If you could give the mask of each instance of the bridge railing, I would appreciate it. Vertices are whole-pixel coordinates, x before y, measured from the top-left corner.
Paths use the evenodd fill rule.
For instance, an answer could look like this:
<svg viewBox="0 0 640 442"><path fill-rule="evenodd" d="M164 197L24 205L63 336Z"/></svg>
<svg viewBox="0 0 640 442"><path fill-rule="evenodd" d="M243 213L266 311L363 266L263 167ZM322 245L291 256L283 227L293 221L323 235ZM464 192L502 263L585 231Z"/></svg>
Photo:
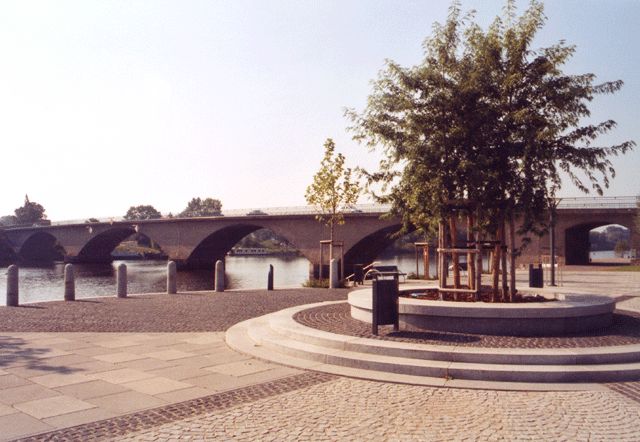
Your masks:
<svg viewBox="0 0 640 442"><path fill-rule="evenodd" d="M563 198L559 198L558 208L563 209L568 209L589 208L593 209L602 208L618 208L622 209L629 208L636 208L640 201L640 197L634 196L617 196L615 197L583 197Z"/></svg>
<svg viewBox="0 0 640 442"><path fill-rule="evenodd" d="M629 209L636 208L640 202L640 197L636 196L617 196L613 197L582 197L558 198L559 201L558 208L563 209L578 209L583 208L587 209L608 208L614 208ZM291 207L271 207L223 210L222 215L231 217L240 216L262 216L269 215L274 216L297 215L312 215L318 213L316 209L310 206L295 206ZM369 204L358 204L345 211L345 213L383 213L389 211L391 207L390 205ZM73 220L57 221L50 223L53 225L66 225L81 224L86 223L84 219L80 220ZM124 221L123 217L104 217L97 220L100 222L115 222Z"/></svg>

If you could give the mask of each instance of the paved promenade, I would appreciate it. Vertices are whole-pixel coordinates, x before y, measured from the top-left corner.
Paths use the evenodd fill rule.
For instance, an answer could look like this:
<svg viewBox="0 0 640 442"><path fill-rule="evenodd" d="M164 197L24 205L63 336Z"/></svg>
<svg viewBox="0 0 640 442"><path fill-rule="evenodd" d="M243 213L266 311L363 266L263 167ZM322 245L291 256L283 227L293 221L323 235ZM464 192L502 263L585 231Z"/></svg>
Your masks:
<svg viewBox="0 0 640 442"><path fill-rule="evenodd" d="M640 440L640 387L637 383L609 384L596 391L520 392L422 387L360 380L298 370L256 360L228 349L224 342L224 330L237 322L292 306L327 300L346 300L346 290L299 289L270 292L260 291L137 296L126 299L107 298L73 302L52 302L16 308L0 307L0 441L24 437L34 440L358 440L623 440ZM566 290L625 296L624 307L640 312L640 274L578 270L562 275Z"/></svg>

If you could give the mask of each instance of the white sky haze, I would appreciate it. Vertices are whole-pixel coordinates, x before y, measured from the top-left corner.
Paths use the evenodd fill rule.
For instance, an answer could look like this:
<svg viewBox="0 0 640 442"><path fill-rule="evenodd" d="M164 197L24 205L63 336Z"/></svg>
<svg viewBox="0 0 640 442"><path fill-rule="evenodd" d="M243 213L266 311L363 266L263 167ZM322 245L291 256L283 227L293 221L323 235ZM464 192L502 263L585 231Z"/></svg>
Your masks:
<svg viewBox="0 0 640 442"><path fill-rule="evenodd" d="M319 166L325 138L332 137L351 166L373 167L378 159L351 139L343 112L346 107L362 109L371 90L371 83L388 58L408 66L421 62L421 44L435 21L445 21L449 1L313 1L309 0L231 1L0 1L0 165L0 216L10 214L23 203L25 194L46 208L49 219L56 220L123 215L130 205L151 204L164 213L181 211L193 196L220 198L224 209L304 205L304 191ZM546 46L562 39L577 46L577 54L564 71L572 73L594 72L601 81L623 79L626 85L619 93L598 98L591 104L594 120L615 119L620 126L602 141L608 144L630 139L640 142L640 97L638 32L640 1L554 0L545 3L548 22L533 47ZM640 193L640 147L614 163L618 173L606 195L634 195ZM462 1L463 9L477 9L477 21L486 24L501 11L504 1ZM580 196L576 190L567 185L562 196Z"/></svg>

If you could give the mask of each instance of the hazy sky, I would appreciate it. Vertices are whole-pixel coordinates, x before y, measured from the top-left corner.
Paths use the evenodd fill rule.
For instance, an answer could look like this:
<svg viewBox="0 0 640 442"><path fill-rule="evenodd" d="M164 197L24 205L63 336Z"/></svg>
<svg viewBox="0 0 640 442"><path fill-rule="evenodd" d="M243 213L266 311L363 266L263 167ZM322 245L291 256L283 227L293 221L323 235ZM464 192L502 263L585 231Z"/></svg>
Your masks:
<svg viewBox="0 0 640 442"><path fill-rule="evenodd" d="M343 113L345 106L362 110L374 79L387 57L408 66L421 62L421 41L431 33L432 22L445 20L449 1L303 1L212 1L5 1L0 1L0 165L0 215L10 214L23 203L25 193L44 206L50 219L56 220L123 215L130 205L151 204L164 213L181 211L193 196L219 198L225 209L304 205L304 191L321 162L324 139L332 136L351 166L373 166L378 160L351 139ZM597 98L591 105L594 120L615 119L619 128L602 142L612 143L630 139L640 142L640 56L639 43L640 1L553 0L545 2L548 21L533 47L545 46L562 39L577 46L577 54L564 71L572 73L594 72L601 81L623 79L626 86L617 94ZM632 195L640 193L640 147L634 152L614 162L618 175L606 195ZM462 8L478 10L478 22L487 23L502 10L503 1L466 0ZM579 196L575 189L565 186L562 196Z"/></svg>

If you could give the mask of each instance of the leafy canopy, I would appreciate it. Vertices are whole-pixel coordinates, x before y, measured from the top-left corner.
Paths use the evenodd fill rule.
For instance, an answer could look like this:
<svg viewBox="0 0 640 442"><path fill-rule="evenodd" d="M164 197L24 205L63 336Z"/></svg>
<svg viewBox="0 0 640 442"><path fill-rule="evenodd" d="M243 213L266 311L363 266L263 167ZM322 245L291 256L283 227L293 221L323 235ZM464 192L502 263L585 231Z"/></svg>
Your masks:
<svg viewBox="0 0 640 442"><path fill-rule="evenodd" d="M128 210L124 217L125 220L139 220L158 219L162 217L161 213L157 210L151 205L140 205L138 206L131 206Z"/></svg>
<svg viewBox="0 0 640 442"><path fill-rule="evenodd" d="M333 226L344 223L343 211L356 203L360 193L360 187L357 181L352 177L352 169L345 167L345 158L341 153L335 154L335 143L329 137L324 144L325 152L318 171L314 176L312 184L307 187L305 195L307 203L315 207L318 212L317 219L331 227L331 233L333 241Z"/></svg>
<svg viewBox="0 0 640 442"><path fill-rule="evenodd" d="M198 197L192 199L184 210L179 215L179 217L192 217L215 216L221 215L221 211L222 205L219 199L207 198L203 200Z"/></svg>
<svg viewBox="0 0 640 442"><path fill-rule="evenodd" d="M15 220L16 224L32 224L47 218L45 214L45 210L42 205L37 203L29 201L28 195L25 195L25 202L23 206L18 208L14 210L15 216Z"/></svg>
<svg viewBox="0 0 640 442"><path fill-rule="evenodd" d="M392 203L394 213L402 217L405 228L433 229L436 223L451 213L451 201L465 200L481 210L479 224L484 230L495 231L498 220L510 213L519 213L523 221L521 233L544 230L546 220L546 212L561 185L561 170L580 189L588 194L590 188L600 195L615 172L609 159L611 155L623 154L635 145L633 140L609 147L596 144L597 137L613 129L616 124L613 120L582 125L585 118L591 116L587 105L596 95L616 92L622 87L622 81L607 82L596 85L594 74L570 75L563 73L561 69L576 49L562 41L552 46L535 50L531 48L534 37L545 21L542 3L533 0L521 16L516 16L515 1L507 1L503 17L497 17L486 31L473 22L473 13L462 15L458 2L453 2L445 24L435 24L433 34L424 41L425 56L421 64L407 69L390 60L377 80L363 112L348 110L355 139L365 143L372 149L382 149L383 157L377 171L365 173L368 188L381 203Z"/></svg>

